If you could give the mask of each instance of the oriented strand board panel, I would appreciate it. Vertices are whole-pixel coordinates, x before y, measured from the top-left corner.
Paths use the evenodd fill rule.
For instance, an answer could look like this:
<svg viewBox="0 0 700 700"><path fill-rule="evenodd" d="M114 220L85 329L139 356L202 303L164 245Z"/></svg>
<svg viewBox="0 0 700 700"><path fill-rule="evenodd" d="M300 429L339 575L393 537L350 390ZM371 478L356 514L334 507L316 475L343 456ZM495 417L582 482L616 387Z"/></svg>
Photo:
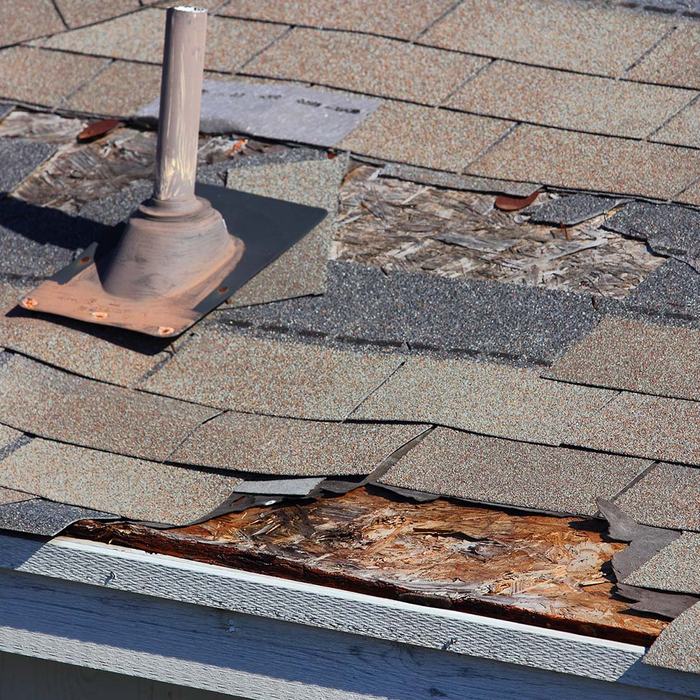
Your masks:
<svg viewBox="0 0 700 700"><path fill-rule="evenodd" d="M388 485L476 501L572 514L593 515L597 512L596 497L610 499L650 465L650 461L569 449L530 444L437 428L415 447L379 480Z"/></svg>
<svg viewBox="0 0 700 700"><path fill-rule="evenodd" d="M196 427L216 414L216 410L102 383L69 374L15 354L0 367L0 421L30 434L118 453L158 460L165 459Z"/></svg>
<svg viewBox="0 0 700 700"><path fill-rule="evenodd" d="M488 63L488 59L411 44L406 42L345 32L321 31L303 28L295 28L245 66L245 72L255 75L309 82L367 94L435 105L440 103L474 72Z"/></svg>
<svg viewBox="0 0 700 700"><path fill-rule="evenodd" d="M488 177L541 182L549 185L671 199L696 179L700 168L700 151L666 145L525 125L521 125L508 136L466 168L469 173Z"/></svg>
<svg viewBox="0 0 700 700"><path fill-rule="evenodd" d="M281 416L321 420L343 420L373 391L401 365L403 357L397 354L367 353L339 350L329 347L285 341L260 340L210 325L205 327L201 325L170 361L140 385L144 390L223 408Z"/></svg>
<svg viewBox="0 0 700 700"><path fill-rule="evenodd" d="M337 29L411 39L427 26L436 20L453 5L453 0L307 0L301 2L281 2L277 0L238 0L227 4L219 12L224 15L296 25L304 25L328 29Z"/></svg>
<svg viewBox="0 0 700 700"><path fill-rule="evenodd" d="M616 80L500 61L496 61L468 82L447 101L447 106L474 113L580 131L635 138L644 138L667 121L695 97L694 91Z"/></svg>
<svg viewBox="0 0 700 700"><path fill-rule="evenodd" d="M248 472L294 476L369 474L387 457L422 432L422 427L406 425L389 425L334 423L288 419L232 412L228 412L202 425L169 459L176 462Z"/></svg>
<svg viewBox="0 0 700 700"><path fill-rule="evenodd" d="M552 367L543 373L545 377L569 382L700 401L700 331L611 317L607 317L579 343L571 348Z"/></svg>
<svg viewBox="0 0 700 700"><path fill-rule="evenodd" d="M700 466L700 403L676 399L624 392L615 397L600 410L576 421L564 437L565 443L598 450ZM657 501L659 496L654 496L652 500Z"/></svg>
<svg viewBox="0 0 700 700"><path fill-rule="evenodd" d="M232 494L239 479L229 476L180 467L175 467L40 439L35 439L0 461L0 485L34 493L55 501L113 513L129 518L176 525L188 524L204 516L222 504Z"/></svg>
<svg viewBox="0 0 700 700"><path fill-rule="evenodd" d="M464 360L444 360L412 356L392 377L375 392L352 415L353 420L394 420L437 424L504 438L558 445L569 423L575 423L599 409L615 394L611 391L576 386L540 379L536 371L483 362Z"/></svg>
<svg viewBox="0 0 700 700"><path fill-rule="evenodd" d="M387 102L382 105L359 127L338 144L338 148L384 160L395 161L441 170L460 172L481 153L513 127L513 123L490 118L398 102Z"/></svg>
<svg viewBox="0 0 700 700"><path fill-rule="evenodd" d="M619 9L614 9L600 3L566 2L559 0L466 0L431 28L419 41L430 45L537 65L599 75L618 76L674 27L672 22Z"/></svg>

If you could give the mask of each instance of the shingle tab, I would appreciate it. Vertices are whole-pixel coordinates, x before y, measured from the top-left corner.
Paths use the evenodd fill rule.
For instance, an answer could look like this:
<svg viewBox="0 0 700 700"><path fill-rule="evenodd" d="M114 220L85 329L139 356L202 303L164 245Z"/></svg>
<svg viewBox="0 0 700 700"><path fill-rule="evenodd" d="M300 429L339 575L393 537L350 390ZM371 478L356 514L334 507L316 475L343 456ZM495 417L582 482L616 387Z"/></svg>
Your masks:
<svg viewBox="0 0 700 700"><path fill-rule="evenodd" d="M511 122L467 114L435 109L423 106L387 101L382 105L358 128L338 144L338 148L381 159L402 162L440 170L460 171L513 126Z"/></svg>
<svg viewBox="0 0 700 700"><path fill-rule="evenodd" d="M616 504L637 521L646 524L658 527L686 530L700 530L700 502L698 498L700 491L700 470L694 467L672 464L661 463L656 466L639 481L617 499Z"/></svg>
<svg viewBox="0 0 700 700"><path fill-rule="evenodd" d="M170 457L170 461L248 472L294 476L368 474L387 457L424 430L415 426L333 423L297 420L228 412L206 423L197 430Z"/></svg>
<svg viewBox="0 0 700 700"><path fill-rule="evenodd" d="M3 3L0 7L0 46L15 44L32 38L64 31L65 27L51 0L12 0L12 2Z"/></svg>
<svg viewBox="0 0 700 700"><path fill-rule="evenodd" d="M117 514L128 518L179 525L184 525L203 517L223 503L230 496L239 480L235 477L161 464L35 438L0 462L0 485L31 492L56 501Z"/></svg>
<svg viewBox="0 0 700 700"><path fill-rule="evenodd" d="M605 213L616 206L621 201L616 198L602 197L585 194L578 193L556 199L551 199L541 204L534 205L522 211L522 214L530 214L530 222L556 225L573 226Z"/></svg>
<svg viewBox="0 0 700 700"><path fill-rule="evenodd" d="M54 107L63 99L108 64L104 59L85 56L77 56L64 53L22 46L17 46L0 51L0 98L15 100L43 106Z"/></svg>
<svg viewBox="0 0 700 700"><path fill-rule="evenodd" d="M92 2L88 0L55 0L58 8L66 22L71 28L75 28L103 21L142 8L138 0L109 0L109 2Z"/></svg>
<svg viewBox="0 0 700 700"><path fill-rule="evenodd" d="M663 549L624 579L624 583L653 589L684 593L696 594L700 593L700 534L687 532Z"/></svg>
<svg viewBox="0 0 700 700"><path fill-rule="evenodd" d="M465 0L452 12L436 24L420 39L421 43L499 58L505 58L520 62L594 74L616 76L620 74L674 26L671 22L646 16L639 16L599 4L545 0L530 3L526 0Z"/></svg>
<svg viewBox="0 0 700 700"><path fill-rule="evenodd" d="M166 13L159 9L151 8L101 23L54 36L44 46L72 52L153 63L161 63L163 54L163 42ZM233 72L244 63L285 31L286 27L271 24L239 21L228 18L212 16L208 20L205 68L211 70ZM71 60L76 60L74 56L70 56Z"/></svg>
<svg viewBox="0 0 700 700"><path fill-rule="evenodd" d="M685 23L681 24L651 51L643 57L641 61L625 74L627 78L644 82L700 88L700 57L697 51L697 47L700 40L700 28L696 23Z"/></svg>
<svg viewBox="0 0 700 700"><path fill-rule="evenodd" d="M700 145L700 102L696 101L685 108L652 136L652 140L655 141L698 148Z"/></svg>
<svg viewBox="0 0 700 700"><path fill-rule="evenodd" d="M693 673L700 673L700 602L683 613L664 629L651 648L643 658L643 663Z"/></svg>
<svg viewBox="0 0 700 700"><path fill-rule="evenodd" d="M576 383L700 401L700 383L697 378L700 367L700 331L686 329L612 317L606 317L595 329L578 344L573 347L549 369L542 373L544 377Z"/></svg>
<svg viewBox="0 0 700 700"><path fill-rule="evenodd" d="M450 107L479 114L581 131L625 137L643 138L659 127L693 99L695 92L632 82L627 82L501 61L497 61L470 80L446 102Z"/></svg>
<svg viewBox="0 0 700 700"><path fill-rule="evenodd" d="M453 0L332 0L305 0L301 2L280 2L276 0L238 0L223 7L219 12L224 15L296 25L305 25L329 29L338 29L411 39L453 5Z"/></svg>
<svg viewBox="0 0 700 700"><path fill-rule="evenodd" d="M57 151L56 146L40 142L16 138L0 138L0 195L10 192Z"/></svg>
<svg viewBox="0 0 700 700"><path fill-rule="evenodd" d="M568 424L579 421L605 404L614 393L610 391L570 385L540 379L536 371L468 360L448 360L411 356L402 367L352 414L352 419L369 420L392 420L438 424L493 436L554 445L559 444Z"/></svg>
<svg viewBox="0 0 700 700"><path fill-rule="evenodd" d="M597 512L596 497L611 498L650 465L648 461L562 448L522 443L437 428L414 448L379 480L389 485L470 500L525 508L593 516Z"/></svg>
<svg viewBox="0 0 700 700"><path fill-rule="evenodd" d="M488 63L487 59L420 46L395 40L343 32L323 31L301 28L296 28L246 65L244 71L256 75L309 82L367 94L401 99L430 104L439 104L470 75Z"/></svg>
<svg viewBox="0 0 700 700"><path fill-rule="evenodd" d="M329 347L281 341L260 340L220 329L213 325L201 327L168 363L140 385L145 390L223 408L281 416L322 420L343 420L402 363L403 357L393 354L345 352Z"/></svg>
<svg viewBox="0 0 700 700"><path fill-rule="evenodd" d="M691 401L623 392L598 411L580 419L573 425L564 437L564 443L592 449L700 466L700 403Z"/></svg>
<svg viewBox="0 0 700 700"><path fill-rule="evenodd" d="M535 181L556 186L671 199L696 178L700 168L700 151L678 147L527 125L521 125L493 148L466 168L470 174L516 180Z"/></svg>
<svg viewBox="0 0 700 700"><path fill-rule="evenodd" d="M217 414L216 410L155 396L78 377L16 355L0 367L0 421L31 434L118 453L159 460L164 459L195 427Z"/></svg>

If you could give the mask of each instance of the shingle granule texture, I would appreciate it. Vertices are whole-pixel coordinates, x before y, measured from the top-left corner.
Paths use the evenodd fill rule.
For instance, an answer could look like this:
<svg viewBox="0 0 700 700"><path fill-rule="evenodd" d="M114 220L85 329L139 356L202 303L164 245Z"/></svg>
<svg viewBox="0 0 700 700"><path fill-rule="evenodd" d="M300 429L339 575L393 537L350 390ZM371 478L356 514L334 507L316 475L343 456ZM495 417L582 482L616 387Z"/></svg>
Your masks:
<svg viewBox="0 0 700 700"><path fill-rule="evenodd" d="M225 5L219 12L224 15L296 25L305 25L328 29L338 29L410 39L439 17L452 6L454 0L331 0L304 0L300 2L280 2L276 0L238 0L234 3Z"/></svg>
<svg viewBox="0 0 700 700"><path fill-rule="evenodd" d="M609 79L505 62L497 60L471 80L447 101L447 106L474 113L568 129L625 137L644 138L663 124L696 96L693 91Z"/></svg>
<svg viewBox="0 0 700 700"><path fill-rule="evenodd" d="M8 193L16 187L49 158L56 153L57 147L49 144L16 138L0 138L0 195Z"/></svg>
<svg viewBox="0 0 700 700"><path fill-rule="evenodd" d="M436 109L430 107L387 101L382 105L357 129L337 144L338 148L384 160L395 161L441 170L460 172L482 152L508 131L514 123L490 118ZM509 176L495 175L505 179Z"/></svg>
<svg viewBox="0 0 700 700"><path fill-rule="evenodd" d="M170 457L170 461L248 472L295 476L368 474L392 453L403 446L423 430L415 426L332 423L296 420L229 412L204 424Z"/></svg>
<svg viewBox="0 0 700 700"><path fill-rule="evenodd" d="M557 199L552 199L542 204L533 206L523 210L522 214L530 214L530 221L536 223L571 226L578 224L605 213L615 207L620 200L615 198L601 197L585 194L574 194Z"/></svg>
<svg viewBox="0 0 700 700"><path fill-rule="evenodd" d="M563 442L592 449L700 466L700 403L692 401L623 392L598 411L578 420L564 436Z"/></svg>
<svg viewBox="0 0 700 700"><path fill-rule="evenodd" d="M639 63L626 73L625 77L638 81L696 88L700 88L700 57L697 51L697 47L700 42L700 28L697 24L685 22L680 24L675 31L668 36L643 58Z"/></svg>
<svg viewBox="0 0 700 700"><path fill-rule="evenodd" d="M25 500L0 506L0 529L47 537L56 536L70 525L78 521L87 519L96 520L106 519L110 520L117 519L118 516L100 511L55 502L41 498L32 498Z"/></svg>
<svg viewBox="0 0 700 700"><path fill-rule="evenodd" d="M31 434L118 453L158 460L163 459L197 426L217 414L215 410L106 384L75 376L17 355L0 367L0 421Z"/></svg>
<svg viewBox="0 0 700 700"><path fill-rule="evenodd" d="M130 117L142 107L158 96L160 89L161 70L159 66L121 61L115 61L86 85L61 104L61 109L87 113L126 118Z"/></svg>
<svg viewBox="0 0 700 700"><path fill-rule="evenodd" d="M606 317L595 329L578 344L571 348L552 367L543 373L544 377L580 384L628 390L635 392L700 401L700 331L611 317Z"/></svg>
<svg viewBox="0 0 700 700"><path fill-rule="evenodd" d="M675 592L695 594L700 593L700 534L694 533L683 533L679 538L663 549L631 574L624 579L624 583L642 587Z"/></svg>
<svg viewBox="0 0 700 700"><path fill-rule="evenodd" d="M332 240L335 233L339 191L348 163L347 155L341 155L333 159L317 160L233 168L228 171L226 183L229 188L310 206L315 206L327 209L328 215L317 227L248 282L229 299L227 306L243 306L314 294L322 294L326 288L327 264Z"/></svg>
<svg viewBox="0 0 700 700"><path fill-rule="evenodd" d="M81 54L88 54L151 63L161 63L163 54L164 29L166 13L159 9L153 8L127 15L105 22L54 36L47 41L45 46ZM285 31L286 27L272 24L239 21L211 15L208 19L205 69L218 71L233 72Z"/></svg>
<svg viewBox="0 0 700 700"><path fill-rule="evenodd" d="M418 349L457 350L463 353L483 353L503 359L522 360L534 363L549 363L564 349L587 334L601 318L588 297L558 290L548 290L483 280L453 280L422 274L399 272L383 273L380 269L348 263L330 262L327 293L321 297L300 299L246 309L219 311L219 317L245 323L284 326L299 332L313 332L346 338L399 345L405 342Z"/></svg>
<svg viewBox="0 0 700 700"><path fill-rule="evenodd" d="M583 451L523 443L437 428L405 456L380 479L381 483L425 492L502 505L584 515L594 515L598 509L595 501L596 497L611 498L651 463L647 461Z"/></svg>
<svg viewBox="0 0 700 700"><path fill-rule="evenodd" d="M104 59L85 56L77 56L64 53L22 46L17 46L0 51L0 98L20 101L43 106L54 107L107 64Z"/></svg>
<svg viewBox="0 0 700 700"><path fill-rule="evenodd" d="M352 419L371 420L395 420L409 422L433 423L493 436L554 445L559 444L568 424L579 421L605 404L614 393L606 390L581 387L540 379L536 371L468 360L443 360L413 356L352 414Z"/></svg>
<svg viewBox="0 0 700 700"><path fill-rule="evenodd" d="M28 444L15 451L0 462L0 485L30 492L57 501L118 514L129 518L176 525L185 525L206 515L224 502L236 488L239 478L160 464L35 438Z"/></svg>
<svg viewBox="0 0 700 700"><path fill-rule="evenodd" d="M12 2L3 3L0 7L0 46L18 43L32 38L65 31L65 27L51 0L12 0Z"/></svg>
<svg viewBox="0 0 700 700"><path fill-rule="evenodd" d="M256 75L302 81L383 97L395 98L435 105L440 104L468 77L488 63L488 59L416 45L396 40L349 33L296 28L245 66L244 72Z"/></svg>
<svg viewBox="0 0 700 700"><path fill-rule="evenodd" d="M30 494L23 492L0 487L0 507L12 503L17 503L35 498L34 494Z"/></svg>
<svg viewBox="0 0 700 700"><path fill-rule="evenodd" d="M145 390L223 408L281 416L322 420L343 420L402 363L403 358L391 354L348 352L316 345L260 340L219 329L211 325L199 329L177 353L174 361L169 362L140 385Z"/></svg>
<svg viewBox="0 0 700 700"><path fill-rule="evenodd" d="M21 431L19 431L5 425L0 424L0 454L2 454L3 450L19 439L22 435Z"/></svg>
<svg viewBox="0 0 700 700"><path fill-rule="evenodd" d="M626 11L587 3L571 3L548 0L535 3L524 0L467 0L432 27L419 41L425 44L520 62L579 72L611 76L618 76L673 27L674 23L646 16L637 16Z"/></svg>
<svg viewBox="0 0 700 700"><path fill-rule="evenodd" d="M656 466L639 481L617 499L616 504L637 521L649 525L666 528L690 530L700 530L700 502L698 498L700 491L700 470L694 467L662 463Z"/></svg>
<svg viewBox="0 0 700 700"><path fill-rule="evenodd" d="M107 3L103 2L92 2L84 0L56 0L56 4L66 22L71 28L75 28L103 21L142 8L138 0L111 0Z"/></svg>
<svg viewBox="0 0 700 700"><path fill-rule="evenodd" d="M643 658L644 663L655 666L693 673L700 673L700 602L687 610L666 627L647 653Z"/></svg>
<svg viewBox="0 0 700 700"><path fill-rule="evenodd" d="M672 119L653 135L652 140L659 142L695 147L700 147L700 103L695 102L688 106Z"/></svg>
<svg viewBox="0 0 700 700"><path fill-rule="evenodd" d="M489 151L466 168L467 173L481 176L520 180L570 188L672 199L693 181L700 170L700 151L678 147L527 125L521 125Z"/></svg>

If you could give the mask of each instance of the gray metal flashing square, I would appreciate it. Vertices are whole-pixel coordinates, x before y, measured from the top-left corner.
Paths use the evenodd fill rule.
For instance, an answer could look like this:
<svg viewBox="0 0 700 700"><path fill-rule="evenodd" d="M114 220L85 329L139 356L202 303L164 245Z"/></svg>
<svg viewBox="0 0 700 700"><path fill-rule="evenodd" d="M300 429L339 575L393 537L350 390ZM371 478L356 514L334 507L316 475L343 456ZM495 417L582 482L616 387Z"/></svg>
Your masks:
<svg viewBox="0 0 700 700"><path fill-rule="evenodd" d="M367 97L359 97L292 85L279 84L261 84L244 81L205 80L203 86L200 131L207 134L234 133L285 141L290 141L328 147L335 145L358 126L381 104L381 100ZM157 123L159 107L159 98L135 113L134 120L151 125Z"/></svg>

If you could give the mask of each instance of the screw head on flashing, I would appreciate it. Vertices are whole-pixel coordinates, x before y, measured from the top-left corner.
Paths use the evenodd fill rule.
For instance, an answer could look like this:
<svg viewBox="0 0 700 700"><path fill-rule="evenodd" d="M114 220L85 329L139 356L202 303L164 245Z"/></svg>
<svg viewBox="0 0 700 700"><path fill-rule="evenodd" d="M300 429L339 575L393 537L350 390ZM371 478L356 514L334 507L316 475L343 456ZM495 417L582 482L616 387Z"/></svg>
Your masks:
<svg viewBox="0 0 700 700"><path fill-rule="evenodd" d="M165 336L170 335L174 333L174 328L170 327L164 327L162 326L158 328L158 332L160 335Z"/></svg>
<svg viewBox="0 0 700 700"><path fill-rule="evenodd" d="M26 297L21 300L21 304L24 308L31 309L35 308L38 304L38 302L34 299L30 297Z"/></svg>
<svg viewBox="0 0 700 700"><path fill-rule="evenodd" d="M88 256L83 256L79 261L80 264L84 265L90 262L91 260L92 259Z"/></svg>

